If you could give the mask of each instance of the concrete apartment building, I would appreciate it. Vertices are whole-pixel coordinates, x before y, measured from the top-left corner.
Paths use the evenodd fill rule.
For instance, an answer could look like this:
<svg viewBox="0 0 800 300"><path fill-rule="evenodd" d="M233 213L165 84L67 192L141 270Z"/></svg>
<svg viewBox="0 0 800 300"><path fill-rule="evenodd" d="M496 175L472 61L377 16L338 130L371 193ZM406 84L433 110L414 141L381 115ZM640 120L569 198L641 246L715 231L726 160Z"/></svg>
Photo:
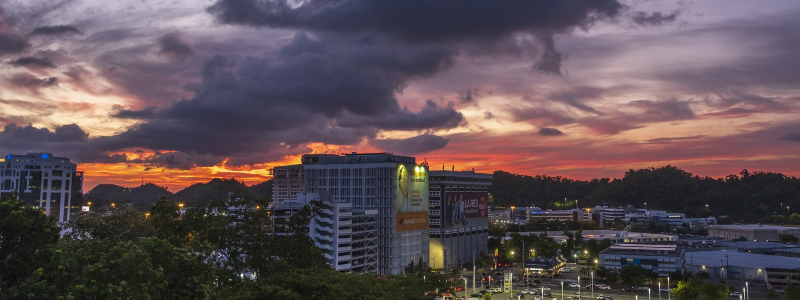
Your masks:
<svg viewBox="0 0 800 300"><path fill-rule="evenodd" d="M609 239L612 244L623 243L676 243L676 236L667 234L644 233L608 230L582 230L582 236L585 241L592 240L600 241L604 239ZM536 231L532 232L520 232L521 235L539 235L545 232L549 238L550 237L560 244L566 242L567 238L563 231ZM570 232L575 233L575 231Z"/></svg>
<svg viewBox="0 0 800 300"><path fill-rule="evenodd" d="M328 263L338 271L345 272L377 272L377 217L378 213L377 209L357 210L353 211L351 203L339 203L331 201L330 197L326 195L298 193L295 199L286 200L273 206L274 216L272 214L273 224L286 224L288 219L311 201L319 201L322 205L321 213L312 220L309 226L309 234L316 246L320 248ZM287 234L284 226L274 225L271 233L279 235Z"/></svg>
<svg viewBox="0 0 800 300"><path fill-rule="evenodd" d="M317 231L320 245L329 245L331 254L335 245L337 256L335 267L340 270L356 271L363 267L365 271L372 267L368 256L359 256L362 250L366 253L377 252L376 273L381 274L401 274L410 262L428 261L429 245L429 211L428 194L429 180L427 164L416 164L415 158L386 153L352 154L343 155L309 154L302 156L302 164L275 168L272 173L276 176L286 174L286 178L277 179L273 193L284 202L291 201L292 194L300 195L294 183L301 179L299 190L303 193L325 195L321 197L328 206L327 211L317 218L317 226L329 220L331 224L326 223L323 227L331 229L330 233L321 228ZM377 238L374 247L367 238L373 217L376 222ZM364 241L356 241L356 224L365 228ZM332 228L337 228L337 240L323 241L323 236L334 234ZM350 250L350 268L342 261ZM347 224L351 226L348 233Z"/></svg>
<svg viewBox="0 0 800 300"><path fill-rule="evenodd" d="M5 156L5 160L0 164L0 197L16 193L18 198L27 204L40 206L46 215L56 217L59 223L70 220L70 211L79 209L82 201L83 171L77 171L77 165L67 158L55 157L50 153L42 153L30 152L24 155L9 154Z"/></svg>
<svg viewBox="0 0 800 300"><path fill-rule="evenodd" d="M479 257L481 253L488 254L488 224L489 220L488 203L489 196L488 189L491 184L493 174L483 174L472 171L454 171L443 170L439 171L430 171L429 201L430 221L429 234L430 240L429 267L448 269L459 264L470 263Z"/></svg>
<svg viewBox="0 0 800 300"><path fill-rule="evenodd" d="M297 194L304 192L302 188L304 180L303 175L303 166L301 163L296 165L281 166L273 169L270 172L273 177L273 185L272 198L274 204L280 204L291 199L296 199Z"/></svg>
<svg viewBox="0 0 800 300"><path fill-rule="evenodd" d="M614 226L615 219L624 221L629 225L645 227L654 224L661 227L678 228L687 225L692 228L706 228L711 225L715 225L717 220L713 217L703 218L686 218L684 213L672 213L661 210L652 210L637 208L631 205L624 208L619 207L597 206L589 210L594 214L592 215L605 229Z"/></svg>
<svg viewBox="0 0 800 300"><path fill-rule="evenodd" d="M743 238L749 241L778 241L778 234L787 234L800 237L800 228L794 227L775 226L756 224L740 224L738 225L714 225L708 227L708 236L713 237L721 238L725 240L734 240Z"/></svg>
<svg viewBox="0 0 800 300"><path fill-rule="evenodd" d="M685 254L684 247L672 244L618 244L610 247L600 253L599 258L600 267L613 270L620 270L627 266L639 266L657 273L659 277L665 277L672 273L682 273L684 269L685 259Z"/></svg>

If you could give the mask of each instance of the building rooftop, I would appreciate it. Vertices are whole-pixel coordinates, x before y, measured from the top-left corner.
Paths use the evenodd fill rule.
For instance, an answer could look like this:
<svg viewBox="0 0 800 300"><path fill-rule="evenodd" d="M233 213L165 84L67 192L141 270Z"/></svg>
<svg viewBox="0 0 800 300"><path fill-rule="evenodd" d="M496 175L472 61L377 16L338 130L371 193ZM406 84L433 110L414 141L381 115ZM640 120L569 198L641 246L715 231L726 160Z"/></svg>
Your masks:
<svg viewBox="0 0 800 300"><path fill-rule="evenodd" d="M749 230L800 230L800 227L776 226L772 225L754 224L736 224L732 225L713 225L709 226L709 229L716 228L730 229Z"/></svg>
<svg viewBox="0 0 800 300"><path fill-rule="evenodd" d="M643 233L611 230L582 230L582 236L589 239L620 238L629 237L633 238L640 237L665 238L674 238L674 235L666 234ZM557 240L560 238L566 238L563 231L546 231L548 237L552 237ZM533 234L538 235L544 232L519 232L523 235L528 235Z"/></svg>
<svg viewBox="0 0 800 300"><path fill-rule="evenodd" d="M800 248L784 248L782 249L778 249L774 250L777 252L792 253L800 253Z"/></svg>
<svg viewBox="0 0 800 300"><path fill-rule="evenodd" d="M726 247L732 249L744 250L751 249L751 250L758 249L774 249L790 247L784 244L777 242L768 242L746 241L723 241L722 244Z"/></svg>
<svg viewBox="0 0 800 300"><path fill-rule="evenodd" d="M301 160L303 165L332 164L349 164L372 163L393 163L416 164L414 157L395 155L392 153L361 153L353 152L349 154L340 155L324 154L304 154Z"/></svg>
<svg viewBox="0 0 800 300"><path fill-rule="evenodd" d="M616 244L602 251L601 254L611 255L618 254L622 255L625 254L633 254L645 256L668 256L681 257L683 252L683 246L680 246L672 244Z"/></svg>
<svg viewBox="0 0 800 300"><path fill-rule="evenodd" d="M744 252L720 250L721 251L711 251L691 252L686 254L686 263L690 265L716 267L737 267L757 269L771 268L792 269L796 269L800 270L800 258L789 257L770 255L756 254Z"/></svg>

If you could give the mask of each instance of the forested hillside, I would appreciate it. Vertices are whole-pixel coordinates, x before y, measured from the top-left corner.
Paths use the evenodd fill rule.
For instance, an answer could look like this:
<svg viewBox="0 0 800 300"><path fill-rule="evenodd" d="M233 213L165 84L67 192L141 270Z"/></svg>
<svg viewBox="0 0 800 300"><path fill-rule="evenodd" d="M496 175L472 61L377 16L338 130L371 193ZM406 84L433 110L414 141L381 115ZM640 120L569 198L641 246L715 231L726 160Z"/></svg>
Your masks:
<svg viewBox="0 0 800 300"><path fill-rule="evenodd" d="M135 188L127 188L111 184L100 184L85 194L85 202L92 202L92 208L107 208L111 203L120 204L129 204L141 211L148 210L156 201L159 197L163 196L175 203L183 203L186 207L207 206L213 199L226 200L229 193L241 190L246 192L249 198L254 199L271 198L272 184L271 180L256 184L252 186L247 186L233 178L229 179L221 179L215 178L208 182L195 184L173 194L163 187L150 183Z"/></svg>
<svg viewBox="0 0 800 300"><path fill-rule="evenodd" d="M643 208L647 202L647 208L686 213L690 217L698 217L728 215L732 221L783 223L792 219L791 223L800 223L800 214L792 215L800 210L800 179L777 173L744 171L722 178L699 177L674 166L627 171L621 179L594 179L590 181L573 180L560 177L538 176L533 177L513 174L501 171L495 171L491 189L494 204L500 206L527 206L534 205L547 208L556 208L557 203L563 203L565 197L569 201L578 200L581 207L600 205L622 206L631 205Z"/></svg>

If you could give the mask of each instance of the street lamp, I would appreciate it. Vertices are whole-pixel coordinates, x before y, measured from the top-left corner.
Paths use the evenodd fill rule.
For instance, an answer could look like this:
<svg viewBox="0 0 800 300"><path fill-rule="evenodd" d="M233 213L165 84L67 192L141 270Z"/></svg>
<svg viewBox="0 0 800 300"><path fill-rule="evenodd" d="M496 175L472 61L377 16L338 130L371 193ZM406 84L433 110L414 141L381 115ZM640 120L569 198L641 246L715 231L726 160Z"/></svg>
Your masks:
<svg viewBox="0 0 800 300"><path fill-rule="evenodd" d="M464 287L463 291L464 290L465 297L466 299L468 295L466 294L468 293L467 290L467 279L465 278L463 278L464 282Z"/></svg>

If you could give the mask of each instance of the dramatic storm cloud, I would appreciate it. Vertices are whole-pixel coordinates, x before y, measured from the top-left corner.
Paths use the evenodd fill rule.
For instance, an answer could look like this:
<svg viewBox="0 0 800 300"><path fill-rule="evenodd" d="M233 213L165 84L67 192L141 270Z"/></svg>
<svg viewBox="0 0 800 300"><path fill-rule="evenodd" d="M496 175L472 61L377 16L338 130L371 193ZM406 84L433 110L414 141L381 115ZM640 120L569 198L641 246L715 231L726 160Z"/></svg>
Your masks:
<svg viewBox="0 0 800 300"><path fill-rule="evenodd" d="M423 157L432 163L490 172L499 169L524 174L548 174L581 178L621 176L627 169L671 164L705 176L722 176L745 168L800 175L796 169L800 106L800 62L797 58L800 2L787 0L764 4L741 0L726 3L722 11L717 2L594 0L533 1L445 0L441 1L295 0L106 1L8 0L0 3L0 153L45 151L75 159L87 173L87 186L109 181L129 186L145 178L176 188L213 177L234 177L252 182L267 180L274 165L297 163L302 153L390 152Z"/></svg>
<svg viewBox="0 0 800 300"><path fill-rule="evenodd" d="M224 23L318 31L350 34L381 35L416 44L451 42L497 42L516 33L524 33L536 35L545 49L534 68L545 73L561 74L562 54L556 50L553 35L571 30L577 26L587 28L598 18L616 16L623 7L617 0L594 0L533 1L521 0L499 2L495 1L461 1L457 0L435 1L414 0L410 1L385 1L351 0L333 1L317 0L305 2L294 8L287 0L220 0L207 10Z"/></svg>

